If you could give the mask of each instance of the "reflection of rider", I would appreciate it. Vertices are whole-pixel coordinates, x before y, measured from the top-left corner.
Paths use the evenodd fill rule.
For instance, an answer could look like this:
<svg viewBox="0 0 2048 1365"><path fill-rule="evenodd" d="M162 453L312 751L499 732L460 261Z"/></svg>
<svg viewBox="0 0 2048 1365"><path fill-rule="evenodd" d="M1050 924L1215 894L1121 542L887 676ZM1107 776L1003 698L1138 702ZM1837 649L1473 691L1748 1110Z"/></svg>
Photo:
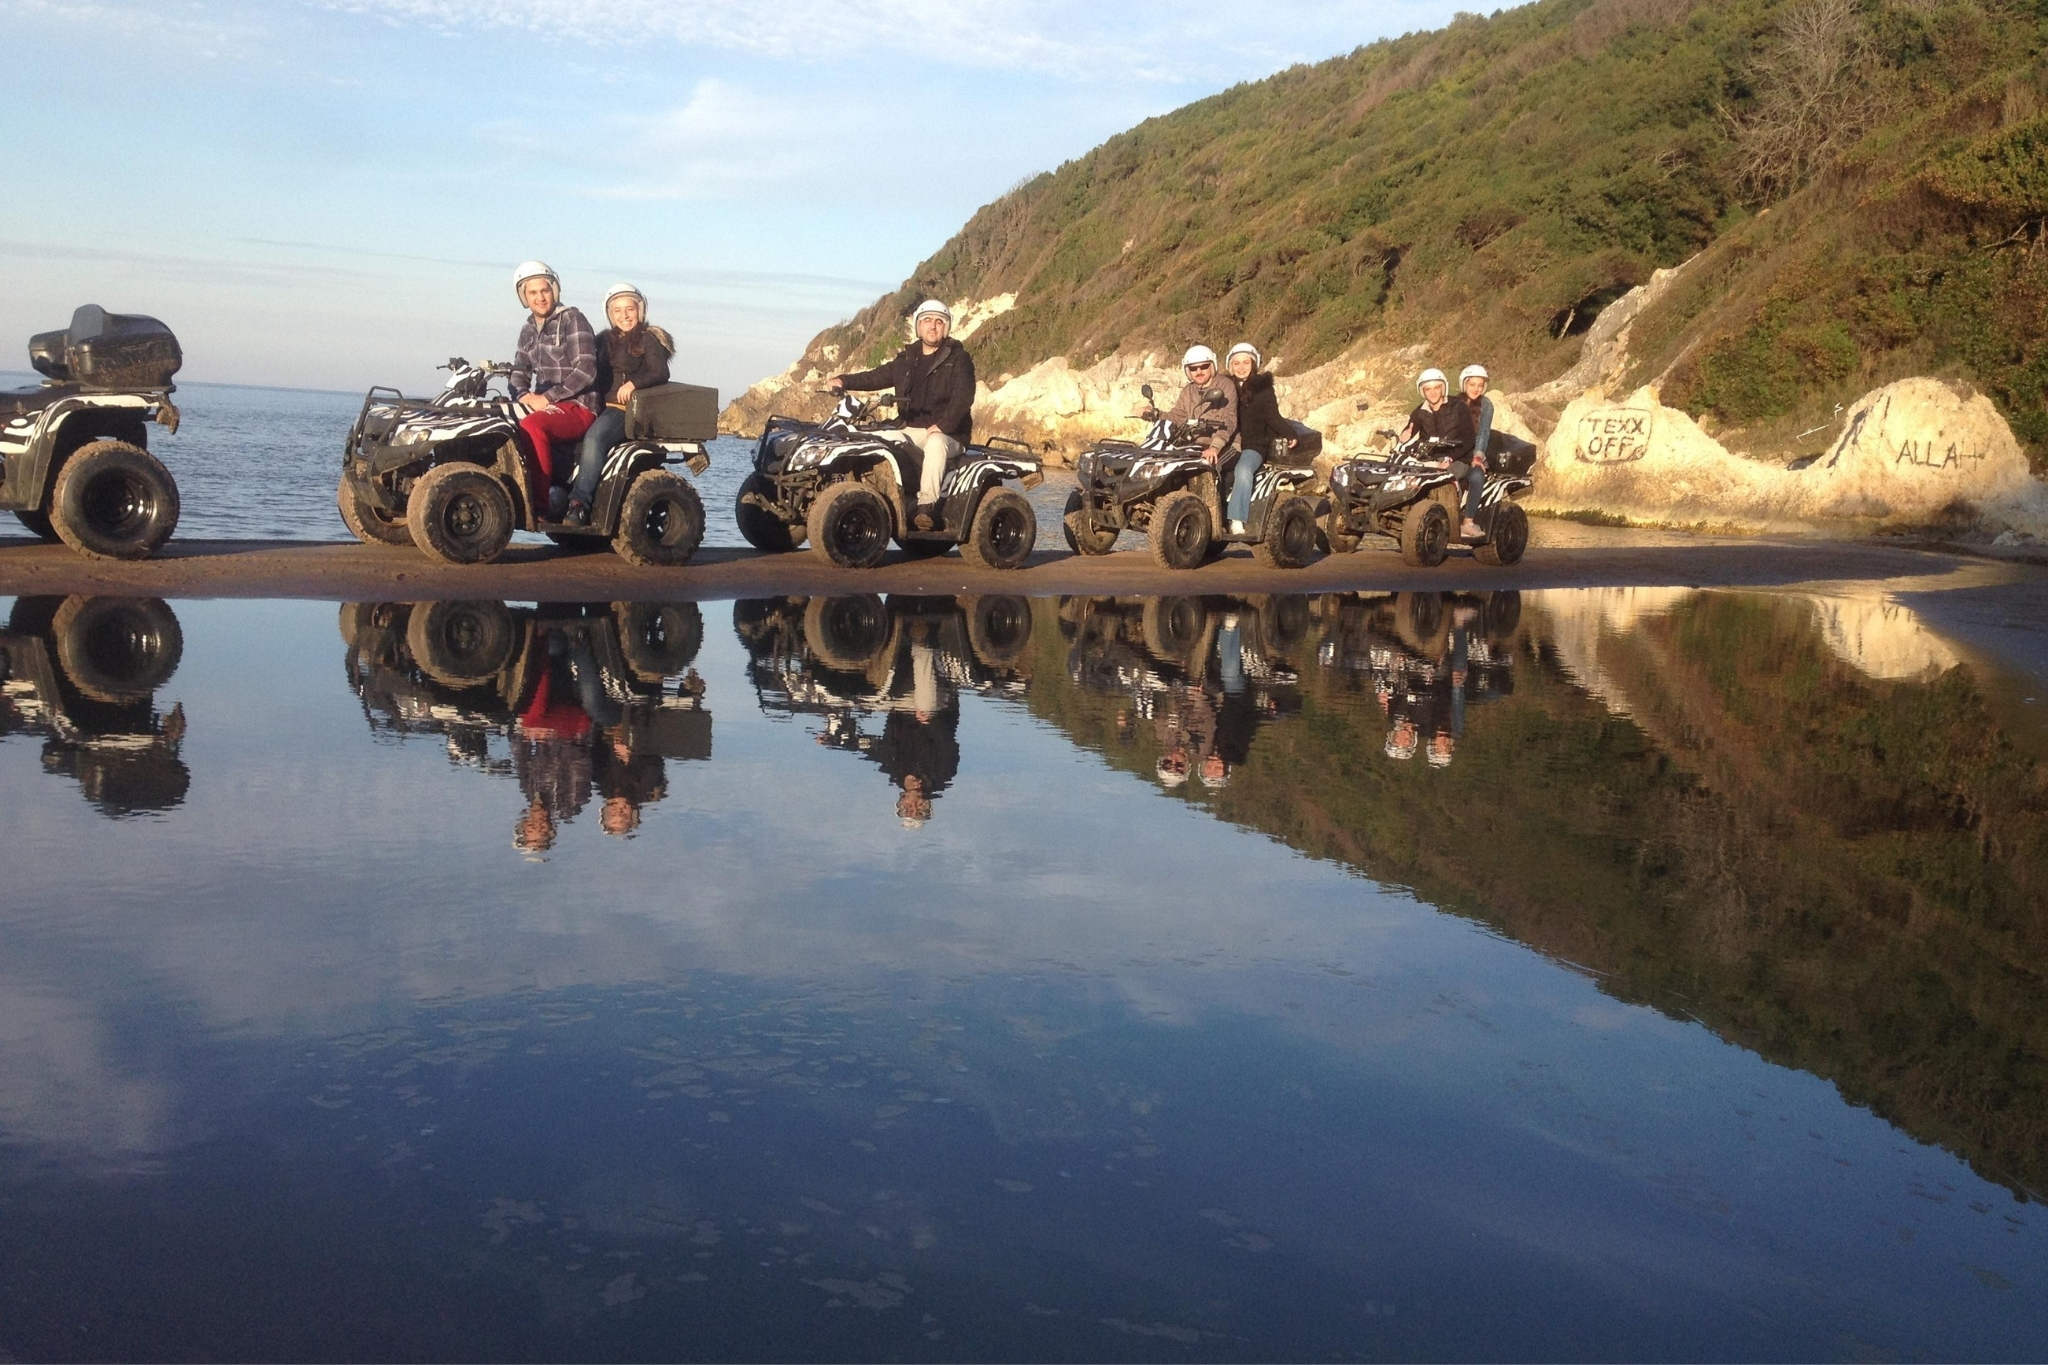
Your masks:
<svg viewBox="0 0 2048 1365"><path fill-rule="evenodd" d="M594 754L593 781L601 800L600 825L605 834L629 838L640 826L644 806L660 801L666 795L666 774L663 759L657 754L636 754L622 737L613 734L606 744L599 745Z"/></svg>
<svg viewBox="0 0 2048 1365"><path fill-rule="evenodd" d="M945 304L935 298L920 304L911 318L917 338L887 363L873 370L839 375L829 381L830 387L864 391L894 388L901 427L874 432L881 439L911 442L923 451L913 524L920 530L931 530L937 523L942 480L947 460L958 458L971 438L976 377L971 357L962 344L950 337L952 314Z"/></svg>
<svg viewBox="0 0 2048 1365"><path fill-rule="evenodd" d="M1198 686L1182 684L1172 692L1172 705L1156 722L1162 755L1154 771L1164 787L1173 788L1182 785L1192 773L1203 772L1205 782L1213 753L1216 728L1216 709Z"/></svg>
<svg viewBox="0 0 2048 1365"><path fill-rule="evenodd" d="M559 278L547 264L530 260L516 270L515 290L531 314L521 329L509 378L512 392L526 413L518 425L533 449L534 491L538 506L545 512L554 469L552 443L579 440L588 430L601 406L597 390L598 367L594 332L579 309L559 304Z"/></svg>
<svg viewBox="0 0 2048 1365"><path fill-rule="evenodd" d="M919 828L933 814L933 801L957 774L960 756L957 734L960 715L957 691L940 676L938 649L930 642L930 622L913 617L904 632L909 656L911 687L908 695L891 697L881 736L867 753L903 792L895 807L906 828Z"/></svg>
<svg viewBox="0 0 2048 1365"><path fill-rule="evenodd" d="M514 846L524 852L537 853L552 847L558 823L571 819L587 803L593 774L591 743L593 727L589 712L575 703L557 698L571 689L557 687L557 665L564 662L551 637L548 665L539 670L530 699L516 721L512 750L514 774L529 805L515 823Z"/></svg>
<svg viewBox="0 0 2048 1365"><path fill-rule="evenodd" d="M596 338L600 391L606 404L583 437L564 521L573 525L586 525L607 454L625 438L626 405L634 392L667 383L673 343L666 332L645 322L645 297L630 283L615 284L604 301L609 327Z"/></svg>

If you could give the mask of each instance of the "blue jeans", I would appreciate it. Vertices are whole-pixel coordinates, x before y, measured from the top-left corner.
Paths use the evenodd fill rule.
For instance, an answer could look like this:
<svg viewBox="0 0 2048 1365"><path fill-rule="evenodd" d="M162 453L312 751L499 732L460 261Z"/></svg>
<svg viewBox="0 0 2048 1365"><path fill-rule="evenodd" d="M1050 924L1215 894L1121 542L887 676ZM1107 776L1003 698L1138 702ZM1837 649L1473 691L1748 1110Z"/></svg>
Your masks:
<svg viewBox="0 0 2048 1365"><path fill-rule="evenodd" d="M1465 519L1477 521L1481 508L1481 496L1487 472L1467 462L1457 462L1450 467L1453 474L1466 483Z"/></svg>
<svg viewBox="0 0 2048 1365"><path fill-rule="evenodd" d="M1245 686L1240 626L1235 625L1221 627L1218 638L1220 682L1226 695L1234 696L1243 693Z"/></svg>
<svg viewBox="0 0 2048 1365"><path fill-rule="evenodd" d="M1262 453L1248 448L1241 453L1234 471L1228 501L1227 518L1232 521L1243 522L1247 520L1257 474L1263 463Z"/></svg>
<svg viewBox="0 0 2048 1365"><path fill-rule="evenodd" d="M623 409L607 406L594 420L582 439L571 488L571 498L582 501L587 507L592 503L601 477L605 459L611 449L623 441L626 415Z"/></svg>

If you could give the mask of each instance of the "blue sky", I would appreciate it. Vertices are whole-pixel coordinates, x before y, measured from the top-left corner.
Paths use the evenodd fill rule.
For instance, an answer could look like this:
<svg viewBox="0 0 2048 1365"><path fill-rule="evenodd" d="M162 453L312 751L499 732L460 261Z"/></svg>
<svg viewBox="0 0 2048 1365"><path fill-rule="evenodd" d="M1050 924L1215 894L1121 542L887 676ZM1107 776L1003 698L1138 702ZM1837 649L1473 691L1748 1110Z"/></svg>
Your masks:
<svg viewBox="0 0 2048 1365"><path fill-rule="evenodd" d="M1435 0L1276 0L1234 9L1078 0L632 0L348 0L260 5L237 0L0 0L10 74L0 121L8 148L36 177L0 200L0 346L63 323L79 302L161 315L184 341L187 379L351 389L376 381L423 389L446 356L506 357L519 321L510 268L538 255L563 273L568 300L591 308L615 279L636 281L679 341L686 373L730 394L787 364L811 335L889 290L982 204L1135 123L1240 81L1449 19L1455 6Z"/></svg>

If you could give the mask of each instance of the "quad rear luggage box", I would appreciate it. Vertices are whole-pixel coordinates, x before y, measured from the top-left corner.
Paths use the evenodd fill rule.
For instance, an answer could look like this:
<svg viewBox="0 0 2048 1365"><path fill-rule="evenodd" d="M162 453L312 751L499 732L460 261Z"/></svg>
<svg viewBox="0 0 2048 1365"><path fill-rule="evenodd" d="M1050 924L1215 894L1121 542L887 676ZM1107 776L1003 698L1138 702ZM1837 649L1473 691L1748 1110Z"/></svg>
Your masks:
<svg viewBox="0 0 2048 1365"><path fill-rule="evenodd" d="M703 709L666 706L629 708L624 718L620 735L635 756L653 755L672 760L709 760L712 755L712 715Z"/></svg>
<svg viewBox="0 0 2048 1365"><path fill-rule="evenodd" d="M717 435L718 395L716 388L680 383L669 383L636 391L628 401L626 438L689 442L709 441Z"/></svg>
<svg viewBox="0 0 2048 1365"><path fill-rule="evenodd" d="M69 329L36 335L30 343L31 361L37 371L50 378L102 389L147 390L169 389L182 361L181 348L170 328L151 316L110 314L96 305L86 305L75 312Z"/></svg>

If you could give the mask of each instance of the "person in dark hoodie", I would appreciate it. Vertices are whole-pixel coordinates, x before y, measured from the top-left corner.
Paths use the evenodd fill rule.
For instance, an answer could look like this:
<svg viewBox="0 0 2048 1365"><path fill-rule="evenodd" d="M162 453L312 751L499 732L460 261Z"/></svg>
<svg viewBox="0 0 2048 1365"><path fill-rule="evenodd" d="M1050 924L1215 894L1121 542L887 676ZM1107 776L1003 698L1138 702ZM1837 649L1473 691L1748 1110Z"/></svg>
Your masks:
<svg viewBox="0 0 2048 1365"><path fill-rule="evenodd" d="M1293 438L1294 432L1278 408L1273 375L1262 369L1262 357L1255 346L1241 341L1228 351L1225 362L1237 390L1236 414L1242 451L1232 477L1227 513L1229 535L1245 535L1245 526L1258 471L1273 452L1275 441Z"/></svg>
<svg viewBox="0 0 2048 1365"><path fill-rule="evenodd" d="M646 299L634 285L620 282L607 293L605 310L610 326L597 336L598 388L605 404L583 437L564 521L573 525L586 526L607 453L624 439L627 404L634 392L668 382L673 343L667 332L646 322Z"/></svg>
<svg viewBox="0 0 2048 1365"><path fill-rule="evenodd" d="M953 320L950 309L940 300L928 299L911 316L916 339L885 364L872 370L838 375L828 381L831 388L868 391L894 388L901 427L876 431L876 437L916 446L923 455L912 524L924 531L938 525L941 484L947 461L959 457L970 440L976 381L974 364L964 345L949 336Z"/></svg>
<svg viewBox="0 0 2048 1365"><path fill-rule="evenodd" d="M1483 483L1483 458L1475 468L1473 460L1477 437L1475 409L1460 395L1453 399L1447 378L1441 370L1430 367L1419 376L1416 387L1422 400L1412 412L1400 438L1404 441L1417 435L1442 442L1432 453L1433 457L1449 460L1454 476L1461 482L1471 482L1475 472ZM1477 482L1468 492L1468 510L1459 535L1466 540L1478 540L1484 535L1472 518L1476 512Z"/></svg>

